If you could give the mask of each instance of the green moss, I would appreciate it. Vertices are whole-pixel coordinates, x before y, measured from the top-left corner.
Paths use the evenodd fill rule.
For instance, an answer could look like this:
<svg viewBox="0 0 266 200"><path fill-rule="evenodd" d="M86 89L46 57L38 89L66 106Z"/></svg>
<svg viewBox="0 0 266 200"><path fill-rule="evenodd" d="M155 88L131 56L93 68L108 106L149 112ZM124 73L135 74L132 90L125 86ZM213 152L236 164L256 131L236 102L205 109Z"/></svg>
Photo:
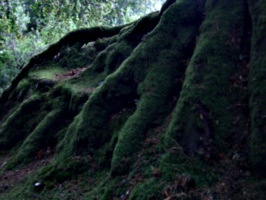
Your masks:
<svg viewBox="0 0 266 200"><path fill-rule="evenodd" d="M117 184L118 180L116 179L112 180L108 180L106 184L105 182L104 192L100 193L99 194L99 199L102 200L107 200L117 198L121 197L119 195L118 189L119 191L118 187L120 186L121 188L121 185Z"/></svg>
<svg viewBox="0 0 266 200"><path fill-rule="evenodd" d="M76 180L76 179L90 168L89 162L86 157L70 157L61 162L54 162L56 161L51 162L47 165L40 169L37 173L36 179L45 184L48 189L54 188L56 186L61 183L61 184L67 180Z"/></svg>
<svg viewBox="0 0 266 200"><path fill-rule="evenodd" d="M114 151L112 162L112 173L114 174L127 173L130 165L140 148L142 142L145 138L146 131L153 126L152 122L166 114L169 108L169 97L173 94L173 89L176 87L173 83L176 77L182 76L183 70L182 60L185 58L181 51L188 51L192 40L196 37L198 25L196 22L189 25L183 25L182 21L190 17L189 13L179 16L180 20L170 25L167 21L163 21L151 34L153 39L149 40L149 36L146 36L145 42L138 47L125 65L127 65L127 67L134 66L135 74L134 80L140 81L138 88L139 99L138 100L136 112L131 116L119 134L118 142ZM181 4L174 7L174 6L165 13L165 20L171 20L172 15L183 6L185 7L186 3ZM173 37L173 41L183 41L182 44L173 42L170 38L167 42L162 42L166 30L168 31L168 35ZM138 77L138 72L140 69L148 74L145 76ZM177 30L179 28L185 31L177 34ZM143 70L143 60L145 60L145 65ZM153 50L159 48L160 52ZM179 91L174 92L177 96ZM196 11L192 9L189 11L193 12Z"/></svg>
<svg viewBox="0 0 266 200"><path fill-rule="evenodd" d="M155 27L158 22L158 15L154 14L152 14L142 18L136 22L136 26L129 26L123 29L120 34L118 39L117 42L110 45L103 51L99 54L99 55L95 60L92 65L93 70L98 72L102 72L104 70L106 74L109 74L115 71L121 64L126 58L128 58L136 46L140 43L143 36L149 32ZM146 26L141 26L141 24L149 24L149 26L145 25Z"/></svg>
<svg viewBox="0 0 266 200"><path fill-rule="evenodd" d="M19 152L16 156L14 163L19 163L24 162L24 163L31 159L35 158L40 150L44 150L44 151L48 148L54 149L56 145L57 141L56 134L60 129L62 129L65 124L65 117L66 113L59 109L49 112L44 118L36 127L27 137L20 148Z"/></svg>
<svg viewBox="0 0 266 200"><path fill-rule="evenodd" d="M264 103L265 95L265 42L264 13L265 3L261 1L249 1L252 25L246 1L215 1L207 0L204 8L205 0L189 1L184 0L176 1L168 0L161 11L152 13L129 25L112 28L100 27L75 31L70 33L43 53L33 58L13 82L11 89L5 91L0 100L1 119L0 134L0 150L9 152L13 156L8 160L9 167L18 168L20 163L24 164L31 161L41 149L52 148L54 154L51 161L21 185L17 184L15 188L8 191L7 199L34 199L38 198L55 199L119 199L125 197L129 199L166 199L162 192L169 188L174 188L179 176L186 175L196 181L196 193L207 188L217 188L227 174L218 164L228 163L228 168L238 175L238 171L249 170L246 145L250 144L250 159L257 173L264 176L265 160L265 107ZM75 76L59 80L55 75L63 75L69 71L83 67L87 69ZM249 90L246 90L250 47L250 31L253 27L249 85ZM232 154L239 155L245 165L244 169L236 167ZM33 184L37 181L43 182L46 187L41 191L36 191ZM233 179L234 184L243 184L242 180ZM160 174L154 174L155 168ZM187 198L193 198L187 193ZM251 117L251 131L249 122ZM174 189L173 193L180 192ZM248 94L250 102L248 106Z"/></svg>
<svg viewBox="0 0 266 200"><path fill-rule="evenodd" d="M97 40L99 38L108 37L112 37L118 34L120 30L129 25L120 25L122 26L110 27L96 27L85 29L80 29L69 33L64 37L56 43L49 46L49 48L40 54L33 57L29 62L13 80L9 88L8 88L4 91L0 97L0 103L2 103L6 102L9 96L17 86L21 80L27 76L28 76L30 70L36 66L36 65L40 65L47 61L49 61L53 60L55 56L57 56L60 51L62 47L70 47L74 46L75 52L78 53L77 50L78 49L82 48L83 45L89 42ZM76 66L80 66L80 62L76 63L76 62L70 66L75 68L75 64L79 64Z"/></svg>
<svg viewBox="0 0 266 200"><path fill-rule="evenodd" d="M28 80L30 79L25 78L18 86L18 88L10 93L7 101L0 104L0 121L4 122L9 115L15 110L16 110L21 103L32 95L36 95L37 93L35 89L33 84Z"/></svg>
<svg viewBox="0 0 266 200"><path fill-rule="evenodd" d="M162 181L161 183L159 182L158 184L158 180L154 178L150 178L152 179L147 179L147 180L141 183L136 185L131 192L128 199L131 200L147 200L164 199L162 191L165 186L165 185Z"/></svg>
<svg viewBox="0 0 266 200"><path fill-rule="evenodd" d="M210 11L206 13L206 17L200 29L201 31L192 57L186 71L186 77L182 89L178 103L175 110L174 116L167 133L166 141L170 143L174 139L181 143L186 151L190 154L200 153L197 150L203 150L207 157L214 155L216 150L212 149L212 144L215 144L218 151L225 151L232 147L232 137L236 132L232 125L233 118L231 106L236 104L240 99L235 90L230 90L232 84L228 78L237 73L238 69L237 63L241 54L240 45L235 47L230 42L233 37L240 37L245 33L241 32L244 25L245 9L242 2L222 1L216 4ZM227 15L223 14L225 7L227 11ZM230 35L238 30L237 33ZM243 92L241 89L237 92Z"/></svg>
<svg viewBox="0 0 266 200"><path fill-rule="evenodd" d="M50 67L48 67L41 69L31 71L30 76L31 77L37 79L43 79L56 80L56 76L55 76L56 74L60 75L66 72L67 72L67 70L60 67L48 66Z"/></svg>
<svg viewBox="0 0 266 200"><path fill-rule="evenodd" d="M39 122L45 115L47 110L43 110L39 111L40 107L44 107L46 106L44 97L42 96L34 96L26 100L11 114L9 116L6 121L2 124L0 128L1 138L1 149L4 150L10 149L12 148L20 142L24 140L34 129L35 127Z"/></svg>
<svg viewBox="0 0 266 200"><path fill-rule="evenodd" d="M96 74L91 71L83 74L75 80L68 81L72 90L81 91L79 88L78 90L74 87L79 87L79 85L86 83L87 86L93 85L95 89L82 109L81 113L78 115L70 126L63 141L59 144L58 149L63 149L61 154L66 156L67 155L90 153L97 149L112 137L112 132L109 132L108 126L104 126L113 115L120 112L123 110L131 109L132 104L134 108L134 99L136 99L136 84L133 80L133 75L128 67L124 69L122 67L116 72L105 79L102 86L98 87L94 85L102 78L104 78L119 66L122 62L131 52L134 47L138 43L128 43L122 39L116 44L110 45L107 55L102 69L106 69L105 76ZM102 60L101 56L105 54L102 52L96 57L96 62L92 63L92 69L95 70L101 65L97 60ZM98 154L99 158L108 151L113 152L110 149Z"/></svg>
<svg viewBox="0 0 266 200"><path fill-rule="evenodd" d="M164 180L168 180L170 182L174 181L179 175L186 174L190 176L195 180L196 186L197 188L206 187L210 187L216 184L218 180L218 169L216 172L211 166L200 159L198 157L192 158L180 151L181 152L175 153L169 153L164 155L160 161L159 170L160 168ZM204 176L201 175L204 174Z"/></svg>

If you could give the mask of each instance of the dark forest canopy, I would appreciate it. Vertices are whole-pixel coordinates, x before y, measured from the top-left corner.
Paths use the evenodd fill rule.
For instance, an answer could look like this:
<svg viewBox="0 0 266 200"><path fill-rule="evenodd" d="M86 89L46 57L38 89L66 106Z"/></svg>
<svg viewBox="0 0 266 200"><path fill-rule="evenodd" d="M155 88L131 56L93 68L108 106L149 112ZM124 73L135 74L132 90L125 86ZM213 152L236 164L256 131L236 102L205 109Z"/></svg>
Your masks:
<svg viewBox="0 0 266 200"><path fill-rule="evenodd" d="M42 53L33 57L13 80L9 88L4 91L0 99L0 142L1 180L0 197L7 199L99 199L103 200L116 199L166 199L265 199L266 173L266 63L266 1L262 0L167 0L160 11L151 13L129 24L112 27L98 27L77 30L69 33Z"/></svg>

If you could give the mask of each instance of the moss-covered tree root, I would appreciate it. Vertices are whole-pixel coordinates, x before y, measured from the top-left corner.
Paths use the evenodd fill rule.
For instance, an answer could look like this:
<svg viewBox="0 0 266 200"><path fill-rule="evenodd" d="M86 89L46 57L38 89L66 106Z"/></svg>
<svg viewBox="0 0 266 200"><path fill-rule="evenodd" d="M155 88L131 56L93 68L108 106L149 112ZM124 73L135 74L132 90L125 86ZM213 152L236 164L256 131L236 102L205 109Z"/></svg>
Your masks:
<svg viewBox="0 0 266 200"><path fill-rule="evenodd" d="M101 27L78 30L70 33L39 55L35 56L14 80L9 88L5 90L0 99L0 159L4 160L0 165L1 172L8 174L12 170L23 170L27 165L34 173L24 183L11 186L3 193L0 187L0 199L4 196L10 199L25 199L37 196L52 199L143 199L266 199L263 189L265 185L266 152L266 85L265 80L266 64L266 4L264 0L167 0L160 12L152 13L126 25L111 28ZM44 187L40 190L34 187L35 182L41 182ZM40 154L49 150L49 160ZM42 163L37 171L32 163ZM23 194L15 191L25 190ZM6 183L4 178L0 183Z"/></svg>

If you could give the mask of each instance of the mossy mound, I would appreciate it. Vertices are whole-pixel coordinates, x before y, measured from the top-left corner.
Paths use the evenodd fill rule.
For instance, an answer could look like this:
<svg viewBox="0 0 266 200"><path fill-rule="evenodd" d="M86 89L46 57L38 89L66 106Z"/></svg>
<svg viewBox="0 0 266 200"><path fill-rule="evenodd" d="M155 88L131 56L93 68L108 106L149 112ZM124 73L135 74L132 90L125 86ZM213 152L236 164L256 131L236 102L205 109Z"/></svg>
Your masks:
<svg viewBox="0 0 266 200"><path fill-rule="evenodd" d="M160 12L152 13L130 24L116 27L100 27L78 30L70 33L39 55L33 57L12 82L11 86L4 91L0 99L0 158L1 162L0 191L0 198L11 199L97 199L105 200L114 199L234 199L265 199L266 144L266 95L265 77L266 73L266 24L266 1L198 0L167 0ZM17 183L13 177L20 177Z"/></svg>

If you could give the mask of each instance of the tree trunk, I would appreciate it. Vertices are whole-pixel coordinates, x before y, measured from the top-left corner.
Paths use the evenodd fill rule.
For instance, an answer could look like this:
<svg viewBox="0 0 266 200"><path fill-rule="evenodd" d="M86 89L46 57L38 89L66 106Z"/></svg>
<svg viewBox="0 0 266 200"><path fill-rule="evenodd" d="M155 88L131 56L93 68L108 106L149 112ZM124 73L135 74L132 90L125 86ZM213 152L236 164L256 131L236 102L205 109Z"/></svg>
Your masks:
<svg viewBox="0 0 266 200"><path fill-rule="evenodd" d="M33 198L33 195L43 195L47 198L54 199L68 191L68 195L61 198L111 199L265 199L264 191L266 172L266 46L266 2L262 0L167 0L160 12L152 13L130 24L112 28L102 27L78 30L70 33L39 55L32 58L0 98L0 144L1 158L8 156L4 171L29 168L34 172L23 185L15 184L14 189L27 188L23 193L10 192L12 187L5 192L11 198ZM34 180L40 180L45 187L40 191L33 187ZM256 181L255 185L249 182L250 176ZM80 190L74 188L70 184L78 185ZM40 160L44 161L36 167Z"/></svg>

